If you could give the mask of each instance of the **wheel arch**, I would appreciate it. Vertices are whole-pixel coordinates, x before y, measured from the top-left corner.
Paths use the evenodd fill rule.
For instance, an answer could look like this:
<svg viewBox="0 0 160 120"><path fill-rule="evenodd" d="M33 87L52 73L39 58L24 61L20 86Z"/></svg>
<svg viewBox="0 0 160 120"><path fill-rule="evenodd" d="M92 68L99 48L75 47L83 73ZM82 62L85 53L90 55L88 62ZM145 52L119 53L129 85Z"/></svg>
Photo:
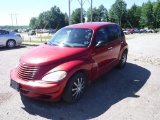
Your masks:
<svg viewBox="0 0 160 120"><path fill-rule="evenodd" d="M6 47L8 42L9 41L11 40L15 42L16 45L16 40L14 39L8 39L6 42Z"/></svg>
<svg viewBox="0 0 160 120"><path fill-rule="evenodd" d="M118 60L120 60L123 53L124 52L126 52L128 55L128 47L126 47L122 49L119 55Z"/></svg>
<svg viewBox="0 0 160 120"><path fill-rule="evenodd" d="M77 70L77 71L73 73L71 77L75 74L81 72L79 73L83 73L86 77L88 82L90 81L89 78L89 74L87 70L85 69L81 69Z"/></svg>

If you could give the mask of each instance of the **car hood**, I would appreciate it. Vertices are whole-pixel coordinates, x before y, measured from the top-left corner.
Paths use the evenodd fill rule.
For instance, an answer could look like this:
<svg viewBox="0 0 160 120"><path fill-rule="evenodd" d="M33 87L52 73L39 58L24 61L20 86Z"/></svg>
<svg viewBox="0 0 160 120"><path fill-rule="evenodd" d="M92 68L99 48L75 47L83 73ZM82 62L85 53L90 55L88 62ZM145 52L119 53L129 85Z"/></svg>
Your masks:
<svg viewBox="0 0 160 120"><path fill-rule="evenodd" d="M22 56L20 59L20 63L29 65L30 66L39 66L58 63L64 62L69 60L74 59L81 56L86 56L87 54L86 50L88 49L86 48L76 48L66 47L54 46L46 45L43 45L36 47Z"/></svg>

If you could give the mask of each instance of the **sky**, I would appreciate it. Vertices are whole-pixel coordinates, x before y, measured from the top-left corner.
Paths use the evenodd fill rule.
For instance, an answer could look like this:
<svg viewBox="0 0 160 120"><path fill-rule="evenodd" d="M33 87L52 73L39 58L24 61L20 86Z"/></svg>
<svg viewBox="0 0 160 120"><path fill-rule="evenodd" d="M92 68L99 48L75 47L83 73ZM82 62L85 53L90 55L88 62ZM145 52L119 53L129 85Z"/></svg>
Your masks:
<svg viewBox="0 0 160 120"><path fill-rule="evenodd" d="M17 26L16 25L17 22L17 25L29 25L30 19L33 17L38 17L38 15L44 11L50 10L51 7L56 6L60 8L61 12L66 13L64 12L68 13L68 6L69 0L0 0L1 5L0 6L0 26L7 25L12 25L12 19L13 21L13 25ZM115 0L92 0L93 1L93 5L91 6L98 8L102 3L108 11L115 2ZM134 3L137 5L141 6L143 4L141 3L146 3L148 0L124 0L127 5L128 10ZM80 8L80 3L78 2L82 0L70 0L71 2L71 12L77 8ZM91 0L83 0L84 4L83 3L83 8L87 11L90 6L90 2ZM156 1L154 0L149 0L151 1Z"/></svg>

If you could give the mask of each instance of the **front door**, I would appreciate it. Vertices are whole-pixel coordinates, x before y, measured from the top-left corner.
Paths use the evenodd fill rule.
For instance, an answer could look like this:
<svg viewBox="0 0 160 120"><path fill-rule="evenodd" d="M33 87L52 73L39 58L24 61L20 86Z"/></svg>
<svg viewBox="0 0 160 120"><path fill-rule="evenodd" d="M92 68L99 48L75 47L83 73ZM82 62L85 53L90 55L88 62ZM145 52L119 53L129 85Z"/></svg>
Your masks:
<svg viewBox="0 0 160 120"><path fill-rule="evenodd" d="M92 53L92 57L94 61L93 68L94 66L94 74L95 72L97 73L96 76L98 76L102 74L108 70L110 69L110 64L111 64L113 59L112 58L112 50L110 45L108 43L107 45L108 36L107 32L105 28L102 28L98 30L96 34L96 36L95 47ZM104 41L107 43L102 46L96 47L96 44L100 41Z"/></svg>

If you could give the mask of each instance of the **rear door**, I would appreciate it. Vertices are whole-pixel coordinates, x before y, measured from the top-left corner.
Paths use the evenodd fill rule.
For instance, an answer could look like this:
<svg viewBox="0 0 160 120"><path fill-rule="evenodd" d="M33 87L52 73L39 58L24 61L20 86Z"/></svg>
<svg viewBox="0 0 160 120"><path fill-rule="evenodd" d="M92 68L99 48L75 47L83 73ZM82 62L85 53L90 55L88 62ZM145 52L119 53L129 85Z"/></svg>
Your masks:
<svg viewBox="0 0 160 120"><path fill-rule="evenodd" d="M111 59L111 63L112 61L111 65L114 66L119 62L118 59L120 53L121 47L121 46L123 43L123 39L122 35L124 35L124 34L120 32L122 32L120 27L117 25L109 25L111 26L107 26L106 28L109 38L108 36L109 43L108 41L108 46L110 49L111 54L110 52L111 57L110 55Z"/></svg>
<svg viewBox="0 0 160 120"><path fill-rule="evenodd" d="M4 30L0 30L0 46L6 46L7 37L9 33L8 31Z"/></svg>

